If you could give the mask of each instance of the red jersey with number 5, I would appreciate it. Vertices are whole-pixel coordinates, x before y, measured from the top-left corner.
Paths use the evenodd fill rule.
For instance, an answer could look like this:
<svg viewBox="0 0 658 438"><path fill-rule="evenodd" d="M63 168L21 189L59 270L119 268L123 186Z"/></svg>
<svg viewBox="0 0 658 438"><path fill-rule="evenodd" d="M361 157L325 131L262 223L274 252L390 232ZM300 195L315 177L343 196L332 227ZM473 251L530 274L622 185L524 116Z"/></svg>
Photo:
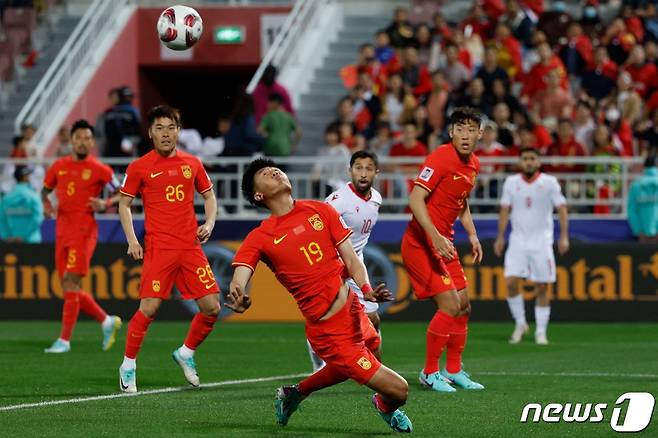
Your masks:
<svg viewBox="0 0 658 438"><path fill-rule="evenodd" d="M89 205L89 199L93 197L99 197L104 187L113 180L113 172L110 167L98 161L95 157L89 156L82 160L75 160L70 156L57 159L50 167L45 175L44 186L55 191L58 201L56 228L56 237L62 244L66 240L80 238L96 230L96 223L93 210Z"/></svg>
<svg viewBox="0 0 658 438"><path fill-rule="evenodd" d="M317 320L325 314L333 302L345 277L345 267L340 259L336 248L353 234L332 206L322 202L306 200L295 202L293 210L282 216L270 216L248 234L234 258L233 267L245 266L254 271L259 260L263 261L274 273L283 286L292 294L304 316L311 321Z"/></svg>
<svg viewBox="0 0 658 438"><path fill-rule="evenodd" d="M476 177L480 169L479 158L472 153L468 161L462 161L453 144L445 144L440 146L427 157L414 184L431 193L425 200L430 217L440 234L452 240L454 233L454 224L475 184ZM421 226L413 217L408 229L418 241L422 242L426 241L425 234Z"/></svg>
<svg viewBox="0 0 658 438"><path fill-rule="evenodd" d="M202 164L196 157L180 150L172 157L163 157L153 150L129 165L121 189L122 194L132 197L141 195L144 205L146 238L145 243L146 248L165 249L188 249L197 247L200 243L196 237L196 231L198 226L193 203L195 191L202 193L212 189L213 185Z"/></svg>

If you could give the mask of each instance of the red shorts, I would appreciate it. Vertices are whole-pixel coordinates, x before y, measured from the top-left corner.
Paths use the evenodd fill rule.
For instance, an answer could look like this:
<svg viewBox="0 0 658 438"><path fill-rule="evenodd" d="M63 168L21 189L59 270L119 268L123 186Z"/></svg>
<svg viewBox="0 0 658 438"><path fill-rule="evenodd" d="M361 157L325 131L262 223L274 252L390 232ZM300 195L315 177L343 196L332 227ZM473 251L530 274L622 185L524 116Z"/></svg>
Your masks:
<svg viewBox="0 0 658 438"><path fill-rule="evenodd" d="M55 259L56 267L59 277L63 278L65 272L73 273L83 277L88 273L90 265L90 261L95 249L97 241L97 233L94 233L86 239L64 239L56 238L55 247Z"/></svg>
<svg viewBox="0 0 658 438"><path fill-rule="evenodd" d="M360 384L366 384L382 365L367 346L376 347L379 341L374 339L377 334L354 293L350 292L346 304L334 315L330 319L312 322L306 321L306 335L314 351L326 362L339 370Z"/></svg>
<svg viewBox="0 0 658 438"><path fill-rule="evenodd" d="M402 239L401 252L403 262L408 273L415 296L419 299L427 299L439 294L452 290L458 291L467 287L467 281L457 254L452 260L443 258L430 249L427 245L420 243L406 231Z"/></svg>
<svg viewBox="0 0 658 438"><path fill-rule="evenodd" d="M169 299L174 284L185 299L197 299L210 294L219 293L219 288L206 256L199 246L198 248L181 250L175 249L145 249L140 288L140 298L154 298Z"/></svg>

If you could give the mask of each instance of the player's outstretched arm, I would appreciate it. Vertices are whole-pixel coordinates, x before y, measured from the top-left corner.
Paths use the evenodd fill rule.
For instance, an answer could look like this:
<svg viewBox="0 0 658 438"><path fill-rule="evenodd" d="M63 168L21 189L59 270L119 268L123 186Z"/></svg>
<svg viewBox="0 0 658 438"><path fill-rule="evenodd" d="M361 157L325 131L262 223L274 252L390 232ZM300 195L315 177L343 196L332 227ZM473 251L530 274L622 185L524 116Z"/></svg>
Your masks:
<svg viewBox="0 0 658 438"><path fill-rule="evenodd" d="M503 254L505 247L506 242L505 239L505 232L508 226L510 210L510 206L501 205L499 215L498 228L498 232L497 237L494 243L494 250L495 254L499 257Z"/></svg>
<svg viewBox="0 0 658 438"><path fill-rule="evenodd" d="M243 313L250 307L251 303L250 296L245 293L247 285L252 275L252 270L244 266L236 266L235 268L233 277L230 284L229 289L226 294L225 306L237 313Z"/></svg>
<svg viewBox="0 0 658 438"><path fill-rule="evenodd" d="M204 203L205 223L197 228L197 237L202 244L207 242L211 235L215 224L217 212L217 202L213 188L201 194L204 198Z"/></svg>
<svg viewBox="0 0 658 438"><path fill-rule="evenodd" d="M337 247L339 254L345 265L351 277L360 287L366 300L374 302L378 302L393 301L393 296L383 283L373 289L370 284L369 278L365 267L355 252L349 239L347 239Z"/></svg>
<svg viewBox="0 0 658 438"><path fill-rule="evenodd" d="M566 204L562 204L558 209L558 214L560 226L560 236L558 242L558 251L560 255L562 255L569 251L570 244L569 240L568 217L568 210Z"/></svg>
<svg viewBox="0 0 658 438"><path fill-rule="evenodd" d="M478 264L482 261L483 255L483 251L477 235L477 233L470 210L469 204L467 200L465 200L464 205L460 213L460 220L469 238L469 241L472 247L472 254L474 258L474 262Z"/></svg>
<svg viewBox="0 0 658 438"><path fill-rule="evenodd" d="M48 218L55 218L55 211L53 206L49 198L50 194L53 190L44 186L41 191L41 198L44 212L44 216Z"/></svg>
<svg viewBox="0 0 658 438"><path fill-rule="evenodd" d="M430 218L425 201L430 193L416 184L409 196L409 206L414 217L422 227L425 233L430 239L435 250L443 257L450 259L454 258L455 251L454 246L450 240L440 234Z"/></svg>
<svg viewBox="0 0 658 438"><path fill-rule="evenodd" d="M132 197L125 195L121 195L118 208L121 224L128 243L128 247L127 254L131 256L134 260L139 260L143 258L143 250L136 236L133 225L132 218L132 214L130 209L133 199Z"/></svg>

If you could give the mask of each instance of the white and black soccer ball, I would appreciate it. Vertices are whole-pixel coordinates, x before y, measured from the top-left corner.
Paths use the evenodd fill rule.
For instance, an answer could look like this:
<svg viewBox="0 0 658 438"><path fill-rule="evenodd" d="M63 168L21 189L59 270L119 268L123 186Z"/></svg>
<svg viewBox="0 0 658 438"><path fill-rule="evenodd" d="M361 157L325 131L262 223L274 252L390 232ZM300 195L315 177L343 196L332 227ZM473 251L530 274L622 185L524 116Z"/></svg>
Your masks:
<svg viewBox="0 0 658 438"><path fill-rule="evenodd" d="M157 23L157 29L159 37L163 44L169 48L175 50L186 50L193 46L201 37L203 29L203 25L201 17L197 11L191 7L180 5L176 5L167 8L161 14Z"/></svg>

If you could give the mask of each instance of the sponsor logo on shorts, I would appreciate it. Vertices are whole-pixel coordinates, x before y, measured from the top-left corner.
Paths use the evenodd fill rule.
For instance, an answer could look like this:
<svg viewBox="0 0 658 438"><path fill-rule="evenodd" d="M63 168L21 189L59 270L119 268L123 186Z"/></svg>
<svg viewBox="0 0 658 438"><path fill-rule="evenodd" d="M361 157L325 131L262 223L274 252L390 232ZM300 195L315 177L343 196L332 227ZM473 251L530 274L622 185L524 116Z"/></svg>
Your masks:
<svg viewBox="0 0 658 438"><path fill-rule="evenodd" d="M160 281L155 280L153 281L152 282L152 290L155 292L159 292L161 287L160 285Z"/></svg>
<svg viewBox="0 0 658 438"><path fill-rule="evenodd" d="M324 229L324 225L322 220L319 214L316 214L308 218L308 220L311 224L315 231L321 231Z"/></svg>
<svg viewBox="0 0 658 438"><path fill-rule="evenodd" d="M82 172L81 176L83 180L89 180L91 177L91 170L89 169L84 169Z"/></svg>
<svg viewBox="0 0 658 438"><path fill-rule="evenodd" d="M182 165L181 168L182 173L185 178L188 179L192 178L192 171L190 166L188 165Z"/></svg>
<svg viewBox="0 0 658 438"><path fill-rule="evenodd" d="M421 171L418 178L426 182L430 182L429 181L434 172L434 168L424 167Z"/></svg>
<svg viewBox="0 0 658 438"><path fill-rule="evenodd" d="M365 370L369 370L372 366L372 363L365 357L363 356L358 359L357 363L361 368Z"/></svg>
<svg viewBox="0 0 658 438"><path fill-rule="evenodd" d="M523 407L520 422L525 423L530 422L537 423L541 422L552 423L600 423L606 419L608 412L608 403L549 403L544 406L538 403L529 403ZM617 432L641 432L651 423L655 402L653 395L647 392L629 392L621 395L616 401L610 419L610 427Z"/></svg>

